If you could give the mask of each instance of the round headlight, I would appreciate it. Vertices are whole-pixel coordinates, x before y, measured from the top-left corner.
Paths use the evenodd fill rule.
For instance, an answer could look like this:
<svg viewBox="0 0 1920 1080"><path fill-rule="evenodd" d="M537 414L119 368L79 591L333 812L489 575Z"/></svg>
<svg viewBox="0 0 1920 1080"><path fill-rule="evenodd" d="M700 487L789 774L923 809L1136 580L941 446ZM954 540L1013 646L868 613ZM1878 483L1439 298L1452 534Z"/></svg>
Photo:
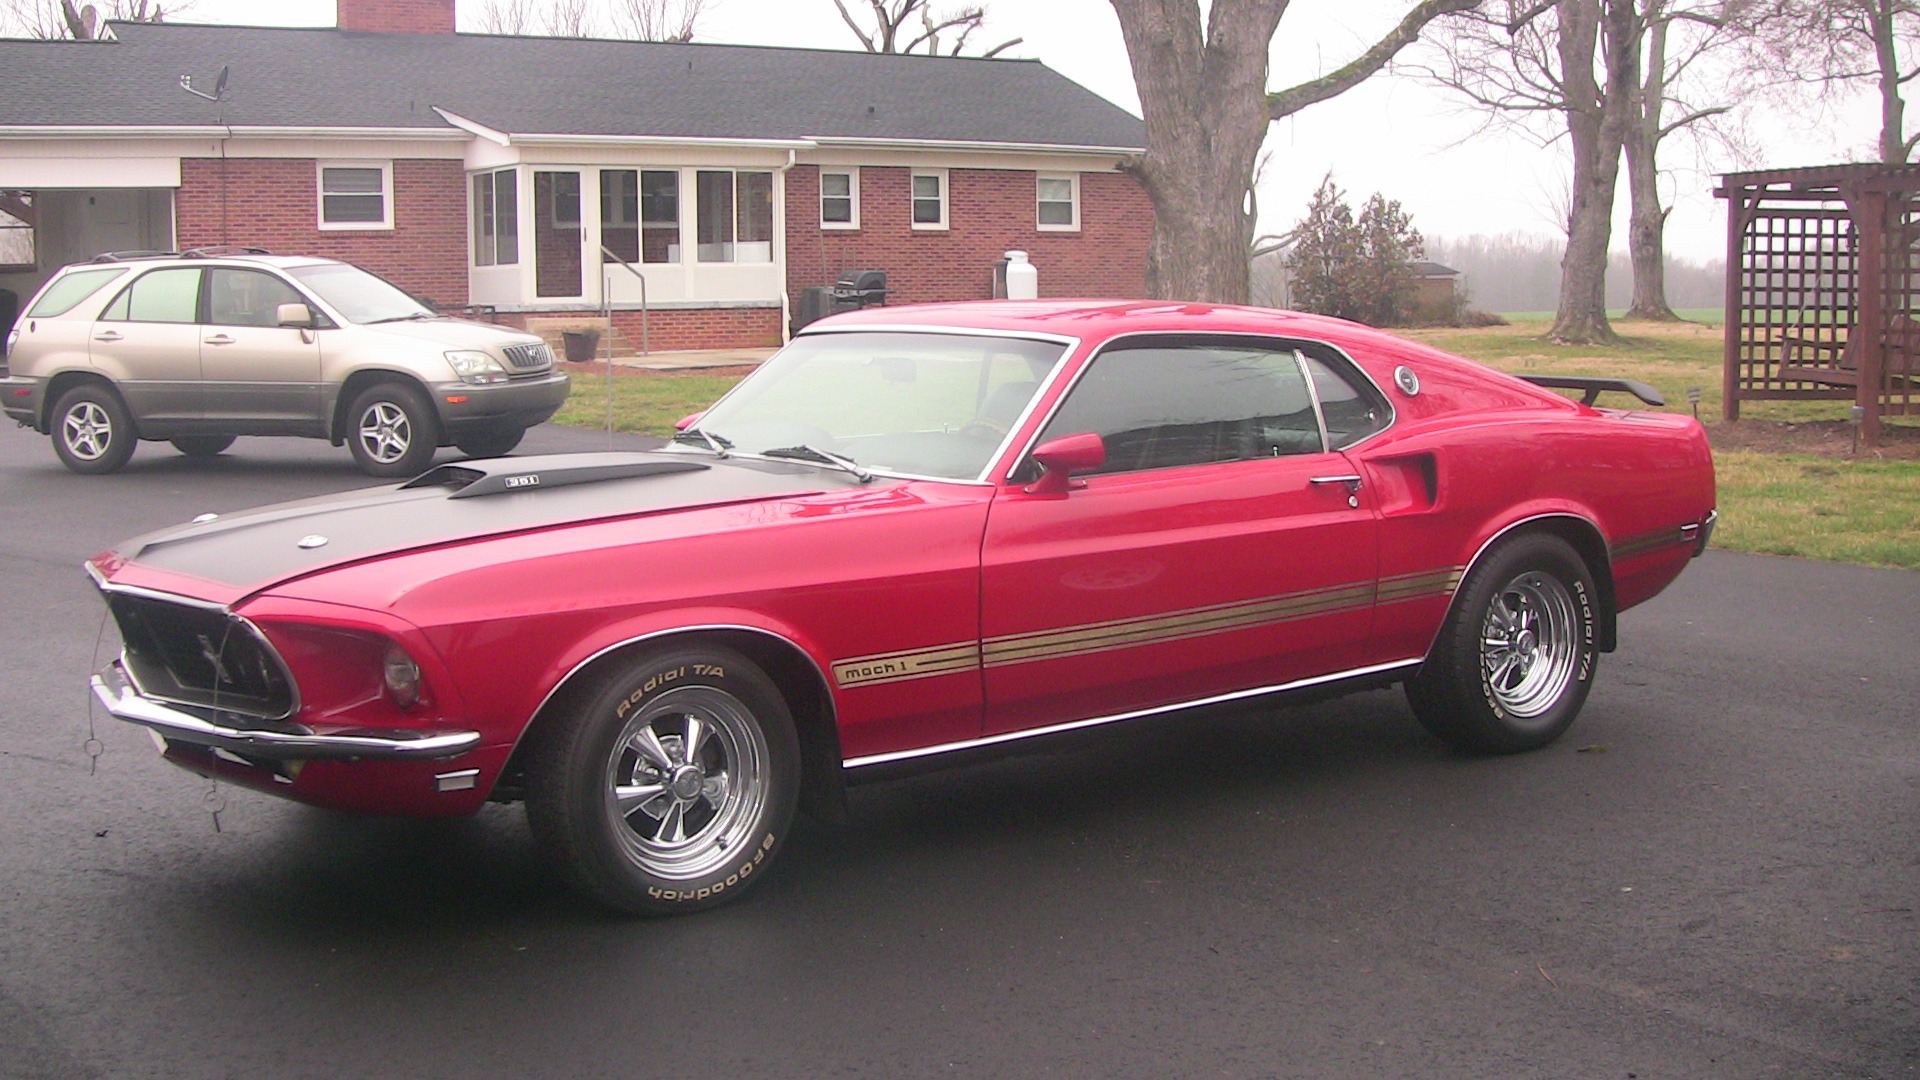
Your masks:
<svg viewBox="0 0 1920 1080"><path fill-rule="evenodd" d="M385 687L391 701L399 708L409 709L419 702L421 694L421 675L418 665L399 644L390 644L383 658L383 667Z"/></svg>

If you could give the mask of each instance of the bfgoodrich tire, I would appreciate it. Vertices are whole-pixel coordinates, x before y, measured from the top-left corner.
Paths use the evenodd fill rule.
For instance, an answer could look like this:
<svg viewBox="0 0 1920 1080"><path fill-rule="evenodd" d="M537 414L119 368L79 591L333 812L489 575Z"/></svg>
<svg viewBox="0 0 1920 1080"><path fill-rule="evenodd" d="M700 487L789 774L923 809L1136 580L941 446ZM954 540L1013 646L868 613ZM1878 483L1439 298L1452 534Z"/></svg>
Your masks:
<svg viewBox="0 0 1920 1080"><path fill-rule="evenodd" d="M116 471L125 465L135 450L137 435L129 413L117 394L103 383L87 383L66 391L55 404L52 416L51 435L57 455L70 470L84 474L104 474Z"/></svg>
<svg viewBox="0 0 1920 1080"><path fill-rule="evenodd" d="M411 477L425 470L438 446L438 420L425 396L411 386L396 382L381 382L360 393L351 404L347 420L347 441L360 470L375 477Z"/></svg>
<svg viewBox="0 0 1920 1080"><path fill-rule="evenodd" d="M1417 677L1406 684L1407 697L1417 718L1429 731L1458 749L1478 753L1511 753L1544 747L1559 737L1577 715L1590 689L1597 661L1598 596L1588 567L1568 543L1550 534L1528 533L1501 542L1484 556L1465 582L1439 638Z"/></svg>
<svg viewBox="0 0 1920 1080"><path fill-rule="evenodd" d="M569 884L594 901L635 914L667 914L700 910L733 899L763 878L786 835L797 805L800 777L798 742L787 705L773 682L745 657L728 649L701 646L666 649L642 655L604 679L536 742L527 791L527 812L535 836Z"/></svg>

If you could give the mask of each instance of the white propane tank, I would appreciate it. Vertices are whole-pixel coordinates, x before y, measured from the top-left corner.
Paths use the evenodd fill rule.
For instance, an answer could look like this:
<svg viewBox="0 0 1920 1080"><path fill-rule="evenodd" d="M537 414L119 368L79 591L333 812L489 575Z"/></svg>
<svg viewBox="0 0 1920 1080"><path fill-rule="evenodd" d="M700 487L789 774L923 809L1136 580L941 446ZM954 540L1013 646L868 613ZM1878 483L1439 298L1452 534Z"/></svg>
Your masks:
<svg viewBox="0 0 1920 1080"><path fill-rule="evenodd" d="M1008 263L1006 270L1006 298L1032 300L1038 297L1038 271L1028 260L1028 254L1024 251L1005 251L1005 257Z"/></svg>

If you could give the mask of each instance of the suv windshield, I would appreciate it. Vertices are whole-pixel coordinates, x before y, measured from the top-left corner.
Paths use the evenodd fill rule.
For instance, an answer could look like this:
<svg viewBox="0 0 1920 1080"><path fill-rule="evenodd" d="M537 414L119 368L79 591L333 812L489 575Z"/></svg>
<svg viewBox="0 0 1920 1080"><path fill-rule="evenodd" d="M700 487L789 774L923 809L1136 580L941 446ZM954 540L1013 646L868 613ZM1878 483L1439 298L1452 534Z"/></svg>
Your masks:
<svg viewBox="0 0 1920 1080"><path fill-rule="evenodd" d="M979 478L1066 349L1061 343L1007 337L926 332L846 332L802 335L704 415L696 427L740 453L815 460L833 453L875 472L953 479Z"/></svg>
<svg viewBox="0 0 1920 1080"><path fill-rule="evenodd" d="M433 317L437 314L391 283L358 267L340 263L289 268L286 272L310 289L349 322L359 324Z"/></svg>

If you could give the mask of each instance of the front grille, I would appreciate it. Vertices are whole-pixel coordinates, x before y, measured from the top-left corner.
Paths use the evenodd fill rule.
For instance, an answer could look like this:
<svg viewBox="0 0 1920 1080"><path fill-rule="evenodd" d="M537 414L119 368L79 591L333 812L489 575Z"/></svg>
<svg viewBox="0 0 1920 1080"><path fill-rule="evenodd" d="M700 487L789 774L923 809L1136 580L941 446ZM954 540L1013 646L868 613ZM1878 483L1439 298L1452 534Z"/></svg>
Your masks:
<svg viewBox="0 0 1920 1080"><path fill-rule="evenodd" d="M122 636L124 663L142 695L170 703L210 708L267 719L283 719L293 713L294 699L291 681L274 651L247 621L221 612L150 597L113 592L107 600Z"/></svg>
<svg viewBox="0 0 1920 1080"><path fill-rule="evenodd" d="M519 371L532 371L549 369L553 363L553 355L548 345L543 342L506 346L503 351L512 367Z"/></svg>

